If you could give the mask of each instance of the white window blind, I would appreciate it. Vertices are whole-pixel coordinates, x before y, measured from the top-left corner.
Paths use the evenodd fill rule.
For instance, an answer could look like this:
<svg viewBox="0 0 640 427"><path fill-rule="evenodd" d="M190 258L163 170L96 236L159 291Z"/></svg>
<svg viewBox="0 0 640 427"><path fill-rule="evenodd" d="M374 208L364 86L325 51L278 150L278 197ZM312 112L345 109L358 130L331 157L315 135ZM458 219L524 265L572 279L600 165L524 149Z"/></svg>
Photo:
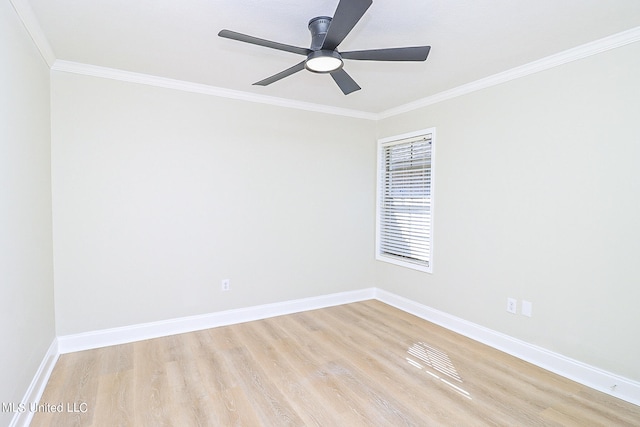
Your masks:
<svg viewBox="0 0 640 427"><path fill-rule="evenodd" d="M425 271L431 272L432 232L432 155L433 132L415 136L382 142L379 147L378 213L377 254L378 259Z"/></svg>

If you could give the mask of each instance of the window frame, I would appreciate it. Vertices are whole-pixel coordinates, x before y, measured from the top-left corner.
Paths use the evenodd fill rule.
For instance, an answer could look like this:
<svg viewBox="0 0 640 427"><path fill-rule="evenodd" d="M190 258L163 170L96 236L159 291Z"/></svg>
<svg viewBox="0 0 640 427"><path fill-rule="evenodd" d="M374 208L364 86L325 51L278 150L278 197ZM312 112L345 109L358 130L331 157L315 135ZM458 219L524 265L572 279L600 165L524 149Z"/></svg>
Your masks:
<svg viewBox="0 0 640 427"><path fill-rule="evenodd" d="M376 168L377 172L376 195L376 225L375 248L377 260L424 272L429 273L433 273L434 211L435 188L434 184L436 133L436 128L434 127L380 139L379 138L377 146L377 163ZM382 240L381 235L382 225L381 210L384 197L382 191L384 187L384 181L386 172L384 164L386 147L396 145L422 136L431 138L430 184L430 194L429 215L430 231L428 235L428 242L429 252L427 265L420 261L405 260L395 256L387 255L382 251L381 246Z"/></svg>

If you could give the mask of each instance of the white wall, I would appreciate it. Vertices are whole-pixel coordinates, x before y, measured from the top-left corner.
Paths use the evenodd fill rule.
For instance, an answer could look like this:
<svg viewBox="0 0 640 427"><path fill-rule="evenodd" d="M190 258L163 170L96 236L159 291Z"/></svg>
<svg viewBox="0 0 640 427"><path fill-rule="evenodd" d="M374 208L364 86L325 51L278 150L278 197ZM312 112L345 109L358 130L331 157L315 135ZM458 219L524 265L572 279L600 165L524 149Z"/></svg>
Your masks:
<svg viewBox="0 0 640 427"><path fill-rule="evenodd" d="M371 287L373 280L373 218L375 186L375 124L370 121L295 110L53 71L52 78L52 169L57 333L63 335ZM231 278L231 292L220 293L220 280Z"/></svg>
<svg viewBox="0 0 640 427"><path fill-rule="evenodd" d="M437 127L435 190L434 273L430 275L378 262L376 266L377 286L432 307L628 378L640 380L640 309L640 124L640 42L379 122L379 138L429 127ZM506 313L507 296L533 301L533 318Z"/></svg>
<svg viewBox="0 0 640 427"><path fill-rule="evenodd" d="M27 34L9 2L0 2L0 129L0 344L0 402L20 402L54 337L51 206L49 70ZM0 412L0 425L8 425L13 414Z"/></svg>

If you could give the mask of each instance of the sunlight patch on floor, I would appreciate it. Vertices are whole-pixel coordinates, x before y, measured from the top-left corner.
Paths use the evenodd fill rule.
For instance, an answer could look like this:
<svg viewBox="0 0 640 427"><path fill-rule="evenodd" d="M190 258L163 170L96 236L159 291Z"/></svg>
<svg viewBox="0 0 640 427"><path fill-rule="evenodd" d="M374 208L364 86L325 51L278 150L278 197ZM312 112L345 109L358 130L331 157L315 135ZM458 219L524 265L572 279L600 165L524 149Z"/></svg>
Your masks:
<svg viewBox="0 0 640 427"><path fill-rule="evenodd" d="M413 366L424 371L428 374L448 385L457 392L466 398L471 399L470 393L452 382L452 380L461 384L463 381L449 357L447 353L433 347L423 342L417 342L410 346L407 352L411 357L406 358L407 362ZM437 373L430 370L424 368L430 368L438 372ZM444 377L440 376L438 373L443 374Z"/></svg>

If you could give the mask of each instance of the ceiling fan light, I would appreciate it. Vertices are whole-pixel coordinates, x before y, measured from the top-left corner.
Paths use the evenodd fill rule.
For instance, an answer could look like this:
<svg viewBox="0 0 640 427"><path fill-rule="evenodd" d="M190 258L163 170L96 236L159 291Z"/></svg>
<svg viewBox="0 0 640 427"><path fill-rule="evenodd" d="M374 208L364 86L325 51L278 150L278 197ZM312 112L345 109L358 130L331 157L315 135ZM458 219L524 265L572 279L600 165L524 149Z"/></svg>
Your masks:
<svg viewBox="0 0 640 427"><path fill-rule="evenodd" d="M323 50L318 50L309 54L305 63L305 67L310 71L318 73L329 73L342 68L343 62L339 53L335 51Z"/></svg>

